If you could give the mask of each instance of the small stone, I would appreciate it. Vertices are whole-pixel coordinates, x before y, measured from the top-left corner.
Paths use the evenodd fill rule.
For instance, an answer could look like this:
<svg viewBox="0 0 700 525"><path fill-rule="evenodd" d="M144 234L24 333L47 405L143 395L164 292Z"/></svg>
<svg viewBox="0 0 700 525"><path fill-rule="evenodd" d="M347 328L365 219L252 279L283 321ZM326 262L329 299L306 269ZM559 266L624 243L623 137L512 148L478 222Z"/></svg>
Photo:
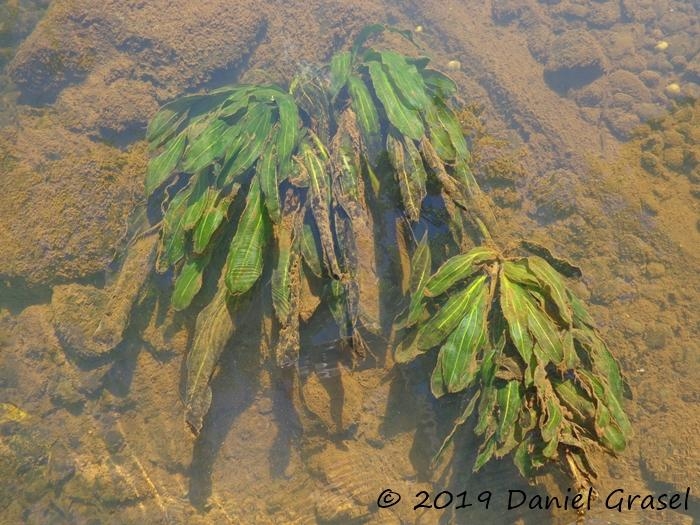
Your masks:
<svg viewBox="0 0 700 525"><path fill-rule="evenodd" d="M460 61L456 60L450 60L447 64L448 69L455 71L461 69L461 65Z"/></svg>
<svg viewBox="0 0 700 525"><path fill-rule="evenodd" d="M658 325L647 330L646 335L647 346L651 349L659 350L665 347L667 340L667 329Z"/></svg>
<svg viewBox="0 0 700 525"><path fill-rule="evenodd" d="M664 275L666 271L665 267L662 263L656 262L652 262L647 264L646 271L647 276L651 278L656 278L660 277Z"/></svg>
<svg viewBox="0 0 700 525"><path fill-rule="evenodd" d="M71 380L67 378L60 378L53 389L50 393L51 401L57 406L65 408L71 412L79 412L83 407L85 400Z"/></svg>
<svg viewBox="0 0 700 525"><path fill-rule="evenodd" d="M667 85L665 89L666 94L670 96L676 96L680 94L681 93L681 89L679 84L674 82Z"/></svg>
<svg viewBox="0 0 700 525"><path fill-rule="evenodd" d="M649 152L643 152L641 156L640 161L642 168L652 175L659 176L663 175L663 168L662 164L656 155Z"/></svg>
<svg viewBox="0 0 700 525"><path fill-rule="evenodd" d="M658 86L661 79L661 77L658 72L650 70L643 70L639 75L640 80L648 87L652 88Z"/></svg>
<svg viewBox="0 0 700 525"><path fill-rule="evenodd" d="M664 108L652 103L641 103L634 106L634 110L635 112L642 122L646 122L650 120L660 119L664 116L666 112Z"/></svg>
<svg viewBox="0 0 700 525"><path fill-rule="evenodd" d="M676 55L672 57L670 61L671 63L677 71L685 69L688 63L686 58L682 55Z"/></svg>
<svg viewBox="0 0 700 525"><path fill-rule="evenodd" d="M630 319L630 320L626 322L625 327L626 334L629 336L636 336L641 335L644 331L644 326L641 322L634 319Z"/></svg>
<svg viewBox="0 0 700 525"><path fill-rule="evenodd" d="M680 147L672 147L664 150L663 157L664 162L667 167L675 171L681 171L683 168L685 160L684 150Z"/></svg>
<svg viewBox="0 0 700 525"><path fill-rule="evenodd" d="M115 454L122 450L126 444L122 433L116 430L109 430L104 437L104 441L107 449L110 453Z"/></svg>

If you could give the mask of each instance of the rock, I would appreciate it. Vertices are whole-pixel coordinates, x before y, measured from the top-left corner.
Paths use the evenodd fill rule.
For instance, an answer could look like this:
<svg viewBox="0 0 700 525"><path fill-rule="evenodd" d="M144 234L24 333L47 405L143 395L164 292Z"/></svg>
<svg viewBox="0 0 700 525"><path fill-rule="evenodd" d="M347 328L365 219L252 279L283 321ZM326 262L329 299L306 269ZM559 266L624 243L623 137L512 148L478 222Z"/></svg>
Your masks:
<svg viewBox="0 0 700 525"><path fill-rule="evenodd" d="M106 79L106 74L100 74L103 69L107 74L116 66L112 63L107 63L102 69L89 76L83 84L69 87L62 91L56 103L56 108L61 114L65 125L72 131L84 134L95 139L101 138L119 142L131 141L135 135L142 135L145 131L148 120L158 109L157 92L152 84L128 78L117 78L111 81Z"/></svg>
<svg viewBox="0 0 700 525"><path fill-rule="evenodd" d="M49 391L50 399L57 407L64 408L74 414L81 411L86 401L84 397L79 391L77 386L73 381L66 377L59 377L57 382L51 385Z"/></svg>
<svg viewBox="0 0 700 525"><path fill-rule="evenodd" d="M89 285L69 284L54 286L51 306L54 314L53 322L57 335L65 350L85 358L97 357L103 353L101 348L93 343L93 335L99 324L102 313L105 309L108 301L108 295L102 290Z"/></svg>
<svg viewBox="0 0 700 525"><path fill-rule="evenodd" d="M631 134L640 123L663 109L652 104L650 91L638 76L628 71L618 70L608 75L609 93L613 95L609 99L609 105L603 110L603 117L611 130L619 137L623 139L629 138Z"/></svg>
<svg viewBox="0 0 700 525"><path fill-rule="evenodd" d="M51 8L20 48L9 66L9 73L23 93L35 99L52 100L67 86L78 83L110 61L122 55L133 57L133 68L127 72L131 80L151 79L172 89L183 90L211 80L216 73L235 69L251 51L251 46L264 29L263 14L250 3L243 2L231 3L220 0L194 5L183 0L173 1L158 0L144 3L133 3L110 0L97 4L88 0L60 0L52 3Z"/></svg>
<svg viewBox="0 0 700 525"><path fill-rule="evenodd" d="M3 256L0 260L0 279L18 279L30 286L53 284L85 277L105 269L114 256L115 250L125 233L127 219L141 192L146 165L145 144L137 144L124 152L105 144L93 142L86 137L68 131L59 124L50 112L42 116L24 116L20 118L21 129L14 131L0 130L0 166L4 167L0 185L0 243L3 247Z"/></svg>
<svg viewBox="0 0 700 525"><path fill-rule="evenodd" d="M679 172L683 171L684 166L685 162L685 158L684 149L680 147L672 147L664 150L663 155L663 160L665 165L671 170Z"/></svg>
<svg viewBox="0 0 700 525"><path fill-rule="evenodd" d="M586 19L589 27L600 29L604 29L612 27L620 18L620 3L616 1L609 0L605 1L600 1L590 2L590 10Z"/></svg>
<svg viewBox="0 0 700 525"><path fill-rule="evenodd" d="M519 0L503 0L505 1L494 2L491 8L492 18L496 23L505 25L510 23L516 21L520 24L527 23L536 18L531 6L526 3Z"/></svg>
<svg viewBox="0 0 700 525"><path fill-rule="evenodd" d="M554 170L543 175L535 180L534 186L531 190L533 200L536 206L535 216L543 222L547 223L557 220L564 219L576 211L576 196L579 191L577 178L575 174L567 170Z"/></svg>
<svg viewBox="0 0 700 525"><path fill-rule="evenodd" d="M630 27L622 24L614 31L608 32L603 34L604 50L608 58L616 62L629 55L635 54L636 47L634 30Z"/></svg>
<svg viewBox="0 0 700 525"><path fill-rule="evenodd" d="M604 110L603 118L610 129L618 138L625 140L631 137L632 133L641 123L639 118L636 114L630 113L626 108L617 108L614 107Z"/></svg>
<svg viewBox="0 0 700 525"><path fill-rule="evenodd" d="M663 276L666 272L665 266L661 263L657 262L652 262L647 264L646 271L647 276L651 278L658 278Z"/></svg>
<svg viewBox="0 0 700 525"><path fill-rule="evenodd" d="M624 70L617 70L608 75L608 79L612 94L621 93L633 98L637 102L647 102L651 99L649 90L639 78L639 76Z"/></svg>
<svg viewBox="0 0 700 525"><path fill-rule="evenodd" d="M658 17L658 3L654 0L622 0L621 5L628 18L636 22L655 22Z"/></svg>
<svg viewBox="0 0 700 525"><path fill-rule="evenodd" d="M652 120L657 120L662 118L666 115L667 111L662 107L658 105L651 103L641 103L633 105L633 110L638 117L642 122L646 122Z"/></svg>
<svg viewBox="0 0 700 525"><path fill-rule="evenodd" d="M639 74L639 78L646 86L650 88L654 88L658 86L661 80L661 76L658 72L649 70L644 70Z"/></svg>
<svg viewBox="0 0 700 525"><path fill-rule="evenodd" d="M602 75L606 68L606 61L602 50L597 40L588 32L577 30L571 30L554 37L550 45L545 65L545 79L548 85L556 91L564 93L570 89L583 86L593 81Z"/></svg>
<svg viewBox="0 0 700 525"><path fill-rule="evenodd" d="M657 324L648 328L645 334L646 343L649 348L653 350L659 350L665 347L667 342L672 336L669 329L663 325Z"/></svg>
<svg viewBox="0 0 700 525"><path fill-rule="evenodd" d="M574 90L572 94L574 99L581 106L595 108L599 109L602 105L603 100L610 93L610 87L608 81L604 76L579 89Z"/></svg>
<svg viewBox="0 0 700 525"><path fill-rule="evenodd" d="M662 176L664 172L663 165L657 156L652 153L648 151L643 151L640 160L640 164L647 172L656 177Z"/></svg>
<svg viewBox="0 0 700 525"><path fill-rule="evenodd" d="M637 236L628 233L619 238L617 250L621 259L635 264L642 265L646 263L655 253L654 249L648 244Z"/></svg>
<svg viewBox="0 0 700 525"><path fill-rule="evenodd" d="M681 72L687 67L688 63L687 59L681 55L675 55L669 59L676 72Z"/></svg>

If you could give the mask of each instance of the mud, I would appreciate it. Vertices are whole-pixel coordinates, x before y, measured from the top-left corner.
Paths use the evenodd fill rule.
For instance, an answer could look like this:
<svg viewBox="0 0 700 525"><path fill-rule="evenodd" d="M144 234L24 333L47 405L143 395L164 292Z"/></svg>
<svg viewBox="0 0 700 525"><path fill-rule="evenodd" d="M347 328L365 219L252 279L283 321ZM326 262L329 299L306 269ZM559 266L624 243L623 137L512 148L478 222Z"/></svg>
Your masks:
<svg viewBox="0 0 700 525"><path fill-rule="evenodd" d="M682 96L698 96L700 44L697 6L680 1L498 2L469 6L454 0L435 5L412 2L235 2L100 2L56 0L20 47L5 53L17 92L2 95L11 104L0 118L0 244L4 249L0 262L0 390L2 398L30 415L26 420L1 422L0 469L17 482L0 493L0 514L7 523L79 523L97 515L105 523L433 523L451 516L434 511L420 515L405 505L377 512L376 497L388 485L406 497L426 488L508 489L523 484L508 461L491 465L476 477L469 474L475 444L467 431L459 438L452 466L431 475L424 467L450 422L434 416L458 411L455 400L435 403L420 380L431 366L423 361L407 374L379 368L345 370L325 378L321 345L307 338L305 352L317 360L298 384L261 362L259 324L251 313L214 374L212 408L196 441L183 422L182 366L193 331L193 316L173 315L156 282L129 319L121 317L109 340L124 339L115 353L74 351L88 347L114 287L100 277L115 256L125 251L129 215L141 200L147 153L140 139L156 106L183 93L257 77L280 80L325 59L367 23L386 21L406 27L423 25L422 49L445 71L449 60L459 60L462 69L454 72L464 100L481 108L480 117L464 128L471 131L479 181L498 204L497 216L512 237L525 236L550 247L584 268L575 292L588 301L635 394L627 406L637 436L621 458L598 457L600 493L619 486L639 492L700 487L697 405L699 394L698 252L697 105L681 104ZM691 507L691 513L631 513L621 517L594 511L589 518L627 523L688 523L700 517ZM543 514L470 513L491 523L541 523ZM302 291L306 324L323 314L311 289ZM549 473L537 481L553 493L566 489L566 481ZM567 524L576 517L560 512L552 520ZM29 20L17 34L20 39L34 24ZM674 82L680 86L679 96L665 89ZM639 133L639 125L648 118L657 119ZM665 51L655 49L661 39L669 44ZM40 3L18 2L24 10Z"/></svg>

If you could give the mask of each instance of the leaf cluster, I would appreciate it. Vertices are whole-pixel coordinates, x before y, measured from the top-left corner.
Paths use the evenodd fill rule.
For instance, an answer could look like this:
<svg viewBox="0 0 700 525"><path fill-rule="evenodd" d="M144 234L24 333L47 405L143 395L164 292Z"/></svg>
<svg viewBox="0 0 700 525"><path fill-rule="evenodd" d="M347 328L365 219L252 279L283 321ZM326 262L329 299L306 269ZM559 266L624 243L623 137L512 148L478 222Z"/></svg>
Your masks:
<svg viewBox="0 0 700 525"><path fill-rule="evenodd" d="M396 195L408 224L418 224L428 192L437 190L443 202L452 239L461 253L445 261L433 274L427 233L417 245L411 260L409 305L401 322L405 338L396 350L397 361L404 362L439 347L430 385L435 397L458 393L469 400L440 452L447 446L458 427L476 411L476 432L483 440L474 467L476 471L491 458L512 454L520 471L527 476L547 462L566 459L585 475L595 475L586 454L599 445L613 453L623 450L632 430L622 408L623 384L619 366L598 334L588 313L559 273L573 267L557 263L546 250L526 257L505 257L492 243L493 219L469 166L470 152L458 119L448 103L457 90L453 80L429 66L429 59L366 46L370 36L392 29L412 41L412 34L378 25L366 27L349 50L338 52L315 74L296 77L287 89L264 85L238 85L180 98L163 106L148 126L147 138L153 153L146 179L146 196L162 196L163 219L156 271L174 270L173 308L186 309L202 288L205 278L218 278L219 287L213 301L200 312L187 364L186 420L197 433L212 401L209 381L222 350L233 333L231 314L257 286L269 291L277 326L275 357L281 367L298 362L301 290L319 285L342 338L360 355L365 347L361 330L376 331L379 325L362 302L361 258L376 255L358 252L358 238L374 236L372 207L380 196ZM466 251L466 222L480 228L488 244ZM226 260L218 277L212 263L220 252ZM259 284L268 267L270 284Z"/></svg>
<svg viewBox="0 0 700 525"><path fill-rule="evenodd" d="M431 378L431 390L436 397L463 392L469 401L437 455L442 453L458 428L476 411L475 433L483 438L474 465L475 472L493 457L499 458L511 453L520 472L527 477L549 461L572 460L576 469L590 479L596 475L586 456L599 445L613 454L623 450L631 434L631 427L622 407L624 387L619 366L596 330L590 315L550 262L539 256L505 257L493 247L478 247L448 259L430 276L430 252L425 237L419 245L412 260L413 285L410 305L403 323L409 331L405 343L396 350L398 362L406 362L433 348L440 347Z"/></svg>

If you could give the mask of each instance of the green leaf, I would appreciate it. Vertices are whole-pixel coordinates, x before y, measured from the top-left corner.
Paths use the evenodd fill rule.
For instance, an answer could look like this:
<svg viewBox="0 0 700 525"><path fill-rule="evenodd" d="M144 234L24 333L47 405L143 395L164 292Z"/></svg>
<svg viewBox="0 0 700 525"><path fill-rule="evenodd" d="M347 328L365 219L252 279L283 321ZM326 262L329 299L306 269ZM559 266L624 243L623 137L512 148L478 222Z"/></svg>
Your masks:
<svg viewBox="0 0 700 525"><path fill-rule="evenodd" d="M181 311L188 307L193 299L201 288L203 280L203 273L204 269L208 264L210 259L209 255L193 257L185 263L180 273L175 282L173 294L171 298L171 304L176 311Z"/></svg>
<svg viewBox="0 0 700 525"><path fill-rule="evenodd" d="M508 328L510 336L518 352L525 362L529 363L533 350L534 342L528 330L527 309L527 292L518 284L511 281L505 272L505 266L509 263L505 262L504 269L500 281L500 302L501 310L508 324Z"/></svg>
<svg viewBox="0 0 700 525"><path fill-rule="evenodd" d="M542 455L546 458L553 460L558 457L558 449L560 440L559 435L555 435L552 440L548 442L546 446L542 450Z"/></svg>
<svg viewBox="0 0 700 525"><path fill-rule="evenodd" d="M307 115L314 133L318 136L323 144L329 144L330 135L330 127L331 123L330 104L325 86L321 86L319 82L312 78L308 78L299 82L293 83L292 89L296 103Z"/></svg>
<svg viewBox="0 0 700 525"><path fill-rule="evenodd" d="M523 477L527 479L532 477L534 470L531 458L532 452L532 445L530 437L527 438L520 442L514 454L513 459L514 463Z"/></svg>
<svg viewBox="0 0 700 525"><path fill-rule="evenodd" d="M323 273L321 251L315 235L311 226L307 223L304 223L302 230L302 235L300 240L301 244L301 252L304 261L313 274L320 278Z"/></svg>
<svg viewBox="0 0 700 525"><path fill-rule="evenodd" d="M337 203L352 217L359 213L358 207L362 208L366 207L364 200L363 185L361 185L361 161L359 155L359 144L357 144L357 135L353 136L353 132L359 135L356 125L355 114L348 108L341 118L341 122L332 147L333 157L331 164L334 170L333 179L333 195Z"/></svg>
<svg viewBox="0 0 700 525"><path fill-rule="evenodd" d="M560 364L563 360L563 347L561 338L556 324L544 311L539 308L533 300L527 300L526 304L528 315L528 328L535 341L534 352L545 367L548 363Z"/></svg>
<svg viewBox="0 0 700 525"><path fill-rule="evenodd" d="M292 97L288 96L281 96L276 99L279 113L279 131L276 144L278 158L279 176L282 181L288 176L291 169L291 157L297 146L300 136L300 120L297 107Z"/></svg>
<svg viewBox="0 0 700 525"><path fill-rule="evenodd" d="M468 162L470 159L470 153L460 124L453 111L438 99L435 101L436 115L441 126L447 133L456 154L456 158L461 161Z"/></svg>
<svg viewBox="0 0 700 525"><path fill-rule="evenodd" d="M624 435L618 428L613 425L608 425L603 428L602 442L611 450L616 453L620 453L624 451L627 443Z"/></svg>
<svg viewBox="0 0 700 525"><path fill-rule="evenodd" d="M421 111L431 102L426 93L423 79L415 65L408 63L405 56L393 51L380 51L381 60L385 67L393 84L397 87L398 91L405 101L414 109Z"/></svg>
<svg viewBox="0 0 700 525"><path fill-rule="evenodd" d="M366 41L372 36L381 32L385 29L385 24L373 24L364 27L356 37L352 47L352 54L353 56L357 55Z"/></svg>
<svg viewBox="0 0 700 525"><path fill-rule="evenodd" d="M187 187L174 196L169 204L163 219L163 223L161 233L161 240L157 264L156 265L156 271L160 273L166 271L168 267L176 263L184 256L185 250L185 233L182 222L187 206L187 200L191 192L191 187Z"/></svg>
<svg viewBox="0 0 700 525"><path fill-rule="evenodd" d="M259 103L250 107L248 112L246 124L242 126L240 133L240 137L245 139L242 146L233 157L227 160L228 165L224 167L225 177L225 183L228 184L236 177L246 172L255 162L259 157L267 143L268 139L273 127L272 114L270 107L263 103Z"/></svg>
<svg viewBox="0 0 700 525"><path fill-rule="evenodd" d="M580 377L581 381L591 389L598 400L596 411L597 415L601 408L605 406L609 416L613 418L616 424L623 434L623 436L631 436L632 428L622 406L622 401L621 397L617 397L608 383L600 378L595 376L594 373L586 370L579 370L577 376Z"/></svg>
<svg viewBox="0 0 700 525"><path fill-rule="evenodd" d="M233 121L240 116L241 110L246 109L250 102L251 96L256 90L258 86L246 85L241 85L237 91L230 95L222 105L218 113L218 118L225 119L229 121Z"/></svg>
<svg viewBox="0 0 700 525"><path fill-rule="evenodd" d="M411 169L410 159L406 159L407 154L401 141L390 133L387 136L387 150L390 161L394 169L395 176L398 181L404 209L409 219L414 222L418 221L420 217L421 205L422 201L426 194L425 183L417 177L414 177L414 173Z"/></svg>
<svg viewBox="0 0 700 525"><path fill-rule="evenodd" d="M404 145L406 155L405 159L408 164L407 170L410 172L411 177L415 184L419 186L419 193L423 196L421 200L425 197L426 189L427 175L421 154L413 141L404 137L403 143Z"/></svg>
<svg viewBox="0 0 700 525"><path fill-rule="evenodd" d="M532 256L527 258L527 264L532 273L536 276L539 281L541 286L548 294L556 305L560 316L570 326L572 322L572 315L571 306L567 294L567 289L560 275L543 259L537 256Z"/></svg>
<svg viewBox="0 0 700 525"><path fill-rule="evenodd" d="M278 254L276 267L273 271L271 279L271 292L273 307L280 323L286 322L290 313L291 287L291 283L290 279L291 275L290 268L292 260L293 240L293 231L280 228L278 231Z"/></svg>
<svg viewBox="0 0 700 525"><path fill-rule="evenodd" d="M457 84L448 76L436 70L426 68L421 71L424 80L427 87L439 98L443 100L447 100L457 92Z"/></svg>
<svg viewBox="0 0 700 525"><path fill-rule="evenodd" d="M563 418L563 414L560 406L556 399L548 396L545 401L545 412L546 418L540 428L542 439L546 442L553 440L558 434Z"/></svg>
<svg viewBox="0 0 700 525"><path fill-rule="evenodd" d="M453 331L473 303L484 293L486 293L486 283L487 277L483 275L474 280L468 288L452 296L429 321L424 324L419 331L418 347L422 349L429 349L441 343L449 333Z"/></svg>
<svg viewBox="0 0 700 525"><path fill-rule="evenodd" d="M434 148L437 154L443 161L448 162L454 161L456 157L456 153L449 134L440 121L438 114L438 108L434 103L430 103L423 113L423 117L428 129L428 133L430 141Z"/></svg>
<svg viewBox="0 0 700 525"><path fill-rule="evenodd" d="M462 391L470 385L478 373L477 355L485 343L487 338L486 319L488 314L487 295L487 289L483 286L479 294L474 297L467 312L462 319L457 327L450 335L440 350L435 368L440 370L441 383L432 383L432 391L436 398L448 393L454 393Z"/></svg>
<svg viewBox="0 0 700 525"><path fill-rule="evenodd" d="M417 247L411 259L409 282L409 287L412 292L406 323L406 326L412 326L419 318L423 309L423 297L425 285L430 275L431 267L431 255L429 246L427 240L427 232L426 232Z"/></svg>
<svg viewBox="0 0 700 525"><path fill-rule="evenodd" d="M340 280L332 279L329 286L330 297L328 302L331 313L339 330L340 339L347 339L350 335L351 328L350 321L350 315L348 311L348 298L347 289Z"/></svg>
<svg viewBox="0 0 700 525"><path fill-rule="evenodd" d="M189 145L184 156L182 170L188 173L193 173L201 170L212 164L216 160L222 158L241 130L236 126L229 126L224 120L216 119L195 139Z"/></svg>
<svg viewBox="0 0 700 525"><path fill-rule="evenodd" d="M555 271L564 276L572 278L578 278L582 277L582 270L567 260L555 255L545 246L523 238L520 242L522 247L531 253L544 259Z"/></svg>
<svg viewBox="0 0 700 525"><path fill-rule="evenodd" d="M488 315L488 304L486 304L487 290L484 286L479 294L474 297L468 311L455 330L448 338L440 350L435 368L441 367L442 384L433 389L433 396L438 397L444 394L460 392L470 385L480 370L476 359L478 353L486 342L486 319Z"/></svg>
<svg viewBox="0 0 700 525"><path fill-rule="evenodd" d="M310 191L309 200L312 213L317 226L322 250L324 265L332 276L338 278L342 275L335 252L334 241L330 220L330 211L331 195L327 163L320 158L309 144L303 142L302 147L303 164L309 176L310 183L309 187Z"/></svg>
<svg viewBox="0 0 700 525"><path fill-rule="evenodd" d="M182 132L167 143L164 150L158 155L150 160L145 181L145 189L147 198L169 178L171 177L181 158L186 145L187 137L186 133Z"/></svg>
<svg viewBox="0 0 700 525"><path fill-rule="evenodd" d="M414 331L401 339L394 350L394 359L396 363L402 364L410 362L420 355L424 354L425 350L420 350L417 346L417 333Z"/></svg>
<svg viewBox="0 0 700 525"><path fill-rule="evenodd" d="M204 211L195 229L193 236L193 247L195 253L200 254L204 252L212 237L223 221L226 216L227 211L231 203L235 198L240 187L239 183L234 185L230 193L216 202L214 200L210 200L208 209Z"/></svg>
<svg viewBox="0 0 700 525"><path fill-rule="evenodd" d="M575 328L594 328L594 321L586 309L584 305L571 290L567 289L567 294L572 308L573 316L573 323Z"/></svg>
<svg viewBox="0 0 700 525"><path fill-rule="evenodd" d="M211 303L202 310L197 317L192 347L187 356L186 392L185 401L186 408L185 419L194 433L198 435L203 425L203 420L210 407L212 396L209 386L209 380L228 341L233 333L234 328L227 299L228 294L225 286L221 282L218 290Z"/></svg>
<svg viewBox="0 0 700 525"><path fill-rule="evenodd" d="M487 440L480 448L480 451L474 463L473 472L477 472L490 460L494 453L496 448L496 440L492 437Z"/></svg>
<svg viewBox="0 0 700 525"><path fill-rule="evenodd" d="M176 100L175 102L164 105L153 118L149 123L146 135L146 139L149 143L149 149L153 150L168 141L179 129L182 124L188 117L188 110L187 105Z"/></svg>
<svg viewBox="0 0 700 525"><path fill-rule="evenodd" d="M585 392L571 381L568 379L563 381L553 382L554 389L561 402L571 411L575 421L583 425L595 416L595 406L587 396Z"/></svg>
<svg viewBox="0 0 700 525"><path fill-rule="evenodd" d="M562 339L562 343L564 356L564 364L567 369L573 369L579 366L580 360L577 354L574 343L574 339L573 334L571 330L566 330L563 335Z"/></svg>
<svg viewBox="0 0 700 525"><path fill-rule="evenodd" d="M499 443L505 443L508 438L513 434L515 426L523 401L523 395L520 381L513 380L508 382L505 386L498 388L497 393L497 402L499 409L499 419L496 434Z"/></svg>
<svg viewBox="0 0 700 525"><path fill-rule="evenodd" d="M493 413L496 403L497 395L496 390L497 389L490 384L482 386L482 393L479 404L479 415L477 423L474 429L475 435L483 435L488 432L495 432L495 423ZM485 366L482 362L482 375L484 374Z"/></svg>
<svg viewBox="0 0 700 525"><path fill-rule="evenodd" d="M225 283L230 293L235 295L245 293L254 285L261 275L263 266L263 254L267 239L266 231L267 227L266 215L263 210L260 188L258 178L254 177L251 182L245 208L240 218L236 232L231 243L225 269Z"/></svg>
<svg viewBox="0 0 700 525"><path fill-rule="evenodd" d="M471 250L465 254L460 254L449 259L444 263L440 267L428 281L425 287L425 294L431 297L435 297L440 295L457 283L469 277L479 269L479 265L495 260L499 256L492 248L479 246Z"/></svg>
<svg viewBox="0 0 700 525"><path fill-rule="evenodd" d="M373 86L376 93L383 106L388 118L392 125L404 135L415 140L420 140L424 133L423 125L416 111L405 106L398 96L381 63L374 61L369 61L368 67Z"/></svg>
<svg viewBox="0 0 700 525"><path fill-rule="evenodd" d="M351 99L351 106L356 115L359 126L362 132L364 141L370 152L375 152L379 147L379 140L380 124L378 112L371 94L364 82L361 78L355 75L351 75L348 80L348 87ZM373 163L375 159L370 159Z"/></svg>
<svg viewBox="0 0 700 525"><path fill-rule="evenodd" d="M267 210L270 217L275 224L280 222L281 216L279 194L277 174L277 162L276 147L273 145L263 152L257 165L257 174L264 197Z"/></svg>
<svg viewBox="0 0 700 525"><path fill-rule="evenodd" d="M208 187L210 181L206 172L201 172L194 175L195 181L193 189L188 200L188 207L182 219L182 226L187 231L191 230L196 226L204 211L208 207L210 200L215 200L218 195L218 189Z"/></svg>
<svg viewBox="0 0 700 525"><path fill-rule="evenodd" d="M531 272L527 265L527 259L524 258L516 260L508 260L503 263L503 271L505 275L511 282L520 284L531 287L538 288L540 287L540 283L536 276Z"/></svg>
<svg viewBox="0 0 700 525"><path fill-rule="evenodd" d="M330 65L330 73L331 81L329 91L331 98L335 98L346 84L350 75L351 67L352 55L350 51L343 51L333 55Z"/></svg>

